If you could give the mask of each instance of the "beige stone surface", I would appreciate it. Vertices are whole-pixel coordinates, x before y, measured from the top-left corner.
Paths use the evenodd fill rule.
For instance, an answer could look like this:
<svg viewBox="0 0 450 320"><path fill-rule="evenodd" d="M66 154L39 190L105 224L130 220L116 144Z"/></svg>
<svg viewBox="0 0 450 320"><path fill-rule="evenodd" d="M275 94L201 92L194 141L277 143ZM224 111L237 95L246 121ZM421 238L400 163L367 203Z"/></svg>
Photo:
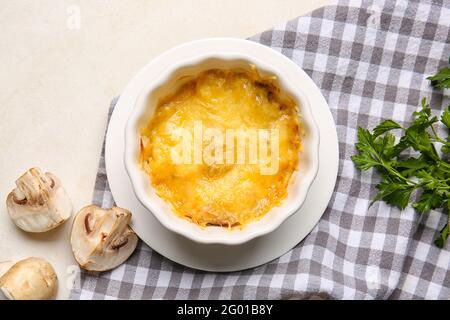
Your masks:
<svg viewBox="0 0 450 320"><path fill-rule="evenodd" d="M35 256L44 257L54 265L60 280L59 298L68 298L73 261L69 243L70 221L58 229L42 235L34 235L21 232L8 218L4 200L14 185L14 180L29 167L36 166L54 173L61 179L77 210L90 203L106 121L107 111L111 98L119 94L131 77L151 59L165 50L183 42L206 37L225 36L245 38L321 6L328 4L329 0L302 1L294 0L137 0L130 1L115 0L0 0L0 60L2 64L0 75L0 169L0 253L0 261Z"/></svg>

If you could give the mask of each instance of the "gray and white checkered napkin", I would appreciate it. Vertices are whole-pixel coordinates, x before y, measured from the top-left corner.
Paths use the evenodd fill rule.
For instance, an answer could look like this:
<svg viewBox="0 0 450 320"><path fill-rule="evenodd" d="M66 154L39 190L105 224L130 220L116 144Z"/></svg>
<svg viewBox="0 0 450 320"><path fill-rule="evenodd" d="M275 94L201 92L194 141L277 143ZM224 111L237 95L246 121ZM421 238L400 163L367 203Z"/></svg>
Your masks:
<svg viewBox="0 0 450 320"><path fill-rule="evenodd" d="M82 272L80 287L72 291L72 298L167 299L272 299L305 298L315 295L327 298L348 299L406 299L417 298L450 299L450 244L439 250L432 241L447 217L436 210L421 218L411 208L401 211L379 202L368 209L369 200L374 197L377 175L370 172L360 173L354 167L349 157L355 153L356 132L357 126L372 127L385 118L408 123L408 116L417 108L422 97L427 97L437 112L450 103L448 91L432 90L425 78L447 64L450 53L450 3L439 1L341 1L335 6L324 7L251 38L285 54L305 70L321 90L328 102L337 125L340 153L339 175L333 196L323 217L308 237L292 250L276 260L251 270L224 274L217 274L193 270L171 262L142 243L127 263L113 271L94 276ZM94 201L105 206L111 205L113 200L109 191L102 154L96 185Z"/></svg>

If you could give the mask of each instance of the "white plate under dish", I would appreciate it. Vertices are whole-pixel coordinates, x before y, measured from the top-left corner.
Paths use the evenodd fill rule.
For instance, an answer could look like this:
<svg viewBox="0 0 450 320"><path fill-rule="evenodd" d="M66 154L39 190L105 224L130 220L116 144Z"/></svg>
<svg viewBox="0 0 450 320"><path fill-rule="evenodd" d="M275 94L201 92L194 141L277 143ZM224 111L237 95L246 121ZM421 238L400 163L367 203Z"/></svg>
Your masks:
<svg viewBox="0 0 450 320"><path fill-rule="evenodd" d="M319 89L303 70L290 60L279 53L265 46L250 41L224 38L216 38L191 42L183 45L183 50L170 50L150 62L130 81L118 101L111 117L107 133L105 151L106 170L110 187L117 205L128 209L133 213L132 226L141 239L156 251L173 261L197 269L212 271L235 271L254 267L268 262L284 254L306 237L320 219L332 195L338 171L338 142L335 125L328 106ZM135 195L124 165L124 138L125 126L133 106L142 88L178 59L187 59L197 56L203 52L218 48L222 52L247 54L271 63L281 69L290 68L302 82L304 91L310 93L309 98L320 133L321 141L319 153L319 170L315 180L301 209L271 233L239 245L202 244L187 239L165 228L138 200Z"/></svg>

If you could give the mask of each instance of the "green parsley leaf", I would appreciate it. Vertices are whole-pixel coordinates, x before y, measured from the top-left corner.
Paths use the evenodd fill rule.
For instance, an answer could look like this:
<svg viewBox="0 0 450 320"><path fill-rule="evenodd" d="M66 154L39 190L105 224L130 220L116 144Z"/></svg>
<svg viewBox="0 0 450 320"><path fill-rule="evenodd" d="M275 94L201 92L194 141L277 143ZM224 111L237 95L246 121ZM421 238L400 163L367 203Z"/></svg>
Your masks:
<svg viewBox="0 0 450 320"><path fill-rule="evenodd" d="M432 76L427 77L427 79L431 81L431 85L436 88L450 88L450 70L449 66L444 68L440 69L438 73Z"/></svg>
<svg viewBox="0 0 450 320"><path fill-rule="evenodd" d="M395 157L398 157L400 154L402 152L409 147L408 143L405 137L406 136L402 136L400 140L386 155L389 159L391 159Z"/></svg>
<svg viewBox="0 0 450 320"><path fill-rule="evenodd" d="M366 153L362 153L358 155L355 155L351 157L357 168L364 171L369 169L377 165L379 165L379 163L371 157L370 156L370 155Z"/></svg>
<svg viewBox="0 0 450 320"><path fill-rule="evenodd" d="M382 137L377 137L373 142L374 147L380 154L384 160L388 160L389 158L388 154L392 153L392 149L394 148L395 141L395 137L392 133L388 132Z"/></svg>
<svg viewBox="0 0 450 320"><path fill-rule="evenodd" d="M419 125L413 125L406 130L405 137L408 144L410 146L416 151L418 151L425 155L431 159L436 161L440 159L436 150L431 140L429 133L425 131L425 128L423 128Z"/></svg>
<svg viewBox="0 0 450 320"><path fill-rule="evenodd" d="M402 127L401 125L396 122L392 120L386 120L382 122L377 126L375 127L373 131L373 135L376 137L388 131L395 129L401 129Z"/></svg>
<svg viewBox="0 0 450 320"><path fill-rule="evenodd" d="M355 146L360 153L351 157L357 167L362 170L367 170L375 166L380 165L380 160L378 156L378 153L375 148L374 143L374 139L371 133L366 129L358 128L358 142Z"/></svg>
<svg viewBox="0 0 450 320"><path fill-rule="evenodd" d="M442 206L442 198L438 195L432 192L426 191L421 194L420 200L414 203L413 206L418 213L424 213L428 212L432 209L435 209Z"/></svg>
<svg viewBox="0 0 450 320"><path fill-rule="evenodd" d="M421 158L409 158L409 159L397 162L395 166L400 172L403 176L408 177L412 176L414 174L419 170L426 168L429 164L424 160Z"/></svg>
<svg viewBox="0 0 450 320"><path fill-rule="evenodd" d="M439 237L435 240L436 247L443 248L450 234L450 223L448 223L441 229Z"/></svg>
<svg viewBox="0 0 450 320"><path fill-rule="evenodd" d="M441 182L438 178L434 177L431 173L425 170L421 170L416 173L416 175L420 180L420 182L423 188L429 190L433 190L438 188Z"/></svg>
<svg viewBox="0 0 450 320"><path fill-rule="evenodd" d="M385 179L376 186L379 191L377 195L374 200L374 202L378 200L382 200L389 204L397 206L402 209L406 208L408 204L411 194L415 187L398 181L390 180Z"/></svg>
<svg viewBox="0 0 450 320"><path fill-rule="evenodd" d="M450 128L450 106L448 106L445 110L441 116L441 121L449 130Z"/></svg>

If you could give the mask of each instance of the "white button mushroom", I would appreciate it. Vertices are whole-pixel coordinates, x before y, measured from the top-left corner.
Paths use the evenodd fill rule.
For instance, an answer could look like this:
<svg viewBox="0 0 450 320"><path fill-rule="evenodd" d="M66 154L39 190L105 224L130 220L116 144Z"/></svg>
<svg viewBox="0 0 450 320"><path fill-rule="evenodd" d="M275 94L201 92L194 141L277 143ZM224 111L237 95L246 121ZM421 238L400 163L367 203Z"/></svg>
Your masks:
<svg viewBox="0 0 450 320"><path fill-rule="evenodd" d="M6 201L8 212L11 218L17 226L25 231L37 233L50 230L65 222L70 216L72 212L72 205L70 200L57 177L50 173L43 173L39 168L32 168L25 172L21 177L16 180L16 187L8 196Z"/></svg>
<svg viewBox="0 0 450 320"><path fill-rule="evenodd" d="M53 298L57 292L58 282L56 274L52 266L46 261L40 258L31 257L20 261L15 264L5 273L0 278L0 289L7 298L13 300L47 300Z"/></svg>
<svg viewBox="0 0 450 320"><path fill-rule="evenodd" d="M81 209L74 220L71 236L71 243L73 252L75 258L82 268L92 271L106 271L114 268L126 261L135 249L139 238L129 226L132 215L129 211L118 207L114 207L108 210L102 209L94 205L90 205Z"/></svg>

